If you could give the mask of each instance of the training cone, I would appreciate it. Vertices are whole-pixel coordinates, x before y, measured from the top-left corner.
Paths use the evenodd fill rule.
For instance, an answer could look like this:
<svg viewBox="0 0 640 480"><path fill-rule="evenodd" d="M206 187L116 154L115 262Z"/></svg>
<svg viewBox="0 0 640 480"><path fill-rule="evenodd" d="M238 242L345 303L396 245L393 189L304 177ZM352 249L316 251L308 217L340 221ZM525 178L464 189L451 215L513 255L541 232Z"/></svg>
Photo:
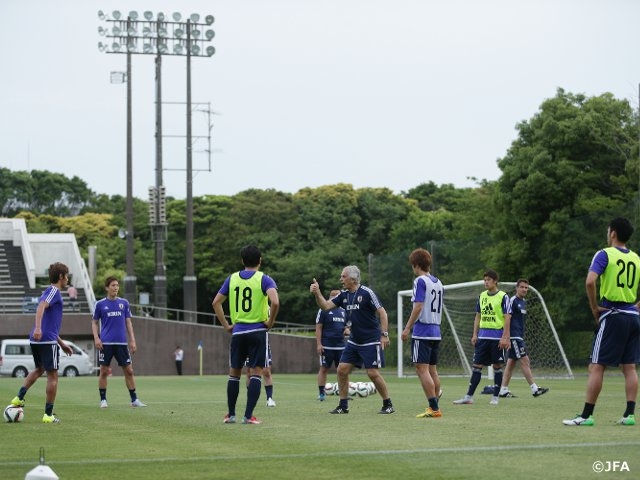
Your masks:
<svg viewBox="0 0 640 480"><path fill-rule="evenodd" d="M28 472L25 477L25 480L59 480L59 478L55 472L48 466L44 464L44 449L42 446L40 449L40 464Z"/></svg>

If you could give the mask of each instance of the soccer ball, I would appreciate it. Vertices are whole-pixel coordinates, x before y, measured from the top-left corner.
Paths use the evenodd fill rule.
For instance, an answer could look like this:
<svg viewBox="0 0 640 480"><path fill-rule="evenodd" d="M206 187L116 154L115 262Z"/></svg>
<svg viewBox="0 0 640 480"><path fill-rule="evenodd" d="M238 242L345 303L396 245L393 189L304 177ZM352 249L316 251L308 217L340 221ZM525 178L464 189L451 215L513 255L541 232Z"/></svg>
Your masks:
<svg viewBox="0 0 640 480"><path fill-rule="evenodd" d="M350 382L349 385L349 390L348 394L352 397L356 395L357 389L357 384L353 382Z"/></svg>
<svg viewBox="0 0 640 480"><path fill-rule="evenodd" d="M337 384L331 383L327 383L325 386L325 395L335 395L335 394L337 390Z"/></svg>
<svg viewBox="0 0 640 480"><path fill-rule="evenodd" d="M4 413L4 418L5 422L10 423L14 423L21 422L24 417L24 411L22 407L10 405L5 408Z"/></svg>
<svg viewBox="0 0 640 480"><path fill-rule="evenodd" d="M369 396L369 388L367 383L363 382L357 382L356 392L358 396L364 398Z"/></svg>
<svg viewBox="0 0 640 480"><path fill-rule="evenodd" d="M369 391L369 394L372 395L377 393L377 390L374 383L372 382L367 382L367 386Z"/></svg>

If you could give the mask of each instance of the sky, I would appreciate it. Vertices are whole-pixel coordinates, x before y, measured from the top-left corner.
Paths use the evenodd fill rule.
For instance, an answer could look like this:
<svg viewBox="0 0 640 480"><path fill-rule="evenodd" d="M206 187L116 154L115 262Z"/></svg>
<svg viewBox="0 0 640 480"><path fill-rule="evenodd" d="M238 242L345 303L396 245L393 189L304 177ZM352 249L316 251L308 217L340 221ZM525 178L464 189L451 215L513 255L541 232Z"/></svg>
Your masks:
<svg viewBox="0 0 640 480"><path fill-rule="evenodd" d="M126 71L126 55L100 52L98 26L108 27L96 12L128 11L215 15L214 57L192 58L193 146L193 195L232 195L253 187L294 193L303 188L348 183L356 188L385 187L399 194L426 182L472 188L480 179L497 180L501 173L497 165L517 136L516 125L533 117L544 100L555 96L557 89L594 96L609 92L638 106L640 28L640 2L636 0L223 0L142 1L113 0L1 0L0 5L2 55L0 82L0 166L14 170L47 170L81 178L97 194L126 195L126 85L110 83L110 73ZM186 197L186 57L164 56L162 61L163 141L162 181L169 197ZM155 99L156 91L154 55L133 55L132 60L133 196L146 200L148 187L156 185ZM210 131L205 110L213 111ZM211 156L205 153L211 131Z"/></svg>

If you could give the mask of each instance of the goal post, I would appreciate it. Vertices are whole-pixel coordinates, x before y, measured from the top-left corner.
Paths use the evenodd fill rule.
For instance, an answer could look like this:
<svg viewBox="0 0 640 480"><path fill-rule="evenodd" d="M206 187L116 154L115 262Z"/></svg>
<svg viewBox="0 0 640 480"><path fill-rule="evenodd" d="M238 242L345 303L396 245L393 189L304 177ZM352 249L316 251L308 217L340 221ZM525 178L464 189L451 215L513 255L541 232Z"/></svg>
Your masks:
<svg viewBox="0 0 640 480"><path fill-rule="evenodd" d="M473 347L470 341L473 331L473 324L478 296L485 289L483 280L443 286L445 291L441 328L442 338L440 349L438 371L440 375L449 375L470 376L473 354ZM543 298L538 290L529 284L529 292L527 296L527 316L524 338L534 377L561 378L573 378L572 371ZM397 358L397 375L402 377L416 373L411 361L410 342L402 342L401 335L412 308L411 300L412 290L405 290L397 292ZM515 293L516 282L500 282L498 287L512 297ZM516 367L514 379L521 375L521 371Z"/></svg>

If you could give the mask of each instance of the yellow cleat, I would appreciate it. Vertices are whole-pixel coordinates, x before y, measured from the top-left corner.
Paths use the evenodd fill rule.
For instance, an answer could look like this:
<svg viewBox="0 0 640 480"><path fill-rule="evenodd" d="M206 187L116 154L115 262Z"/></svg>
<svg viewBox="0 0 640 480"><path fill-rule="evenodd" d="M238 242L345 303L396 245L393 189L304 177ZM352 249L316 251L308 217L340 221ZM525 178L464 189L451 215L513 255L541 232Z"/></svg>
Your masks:
<svg viewBox="0 0 640 480"><path fill-rule="evenodd" d="M441 410L434 410L430 407L428 407L424 412L417 415L416 414L416 418L431 418L442 417L442 415Z"/></svg>

